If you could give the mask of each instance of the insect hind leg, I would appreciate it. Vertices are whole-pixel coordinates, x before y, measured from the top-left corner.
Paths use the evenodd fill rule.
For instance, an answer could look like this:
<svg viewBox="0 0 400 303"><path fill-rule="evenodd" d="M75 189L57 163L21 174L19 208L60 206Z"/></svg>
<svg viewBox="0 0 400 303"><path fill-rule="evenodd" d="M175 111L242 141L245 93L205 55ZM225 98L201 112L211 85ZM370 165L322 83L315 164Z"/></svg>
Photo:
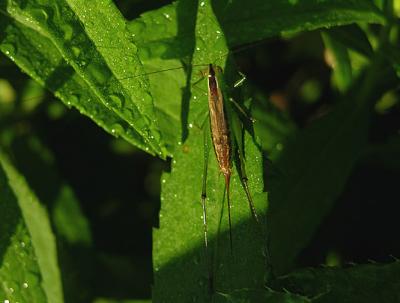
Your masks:
<svg viewBox="0 0 400 303"><path fill-rule="evenodd" d="M251 195L248 183L248 178L246 173L245 166L243 160L243 156L239 150L238 154L240 166L240 176L241 182L246 194L251 214L258 227L260 233L265 236L266 240L266 244L264 248L264 256L265 256L268 269L271 279L275 278L273 266L270 251L270 242L271 240L269 230L266 221L260 219L257 213L253 199Z"/></svg>
<svg viewBox="0 0 400 303"><path fill-rule="evenodd" d="M203 220L204 242L204 248L206 264L208 277L208 290L210 295L214 293L214 283L213 264L213 260L210 255L209 247L208 242L208 237L207 214L207 210L206 206L207 192L206 190L207 180L208 160L210 147L208 139L209 134L208 133L208 125L205 125L204 132L204 163L203 172L202 189L201 196L202 210Z"/></svg>

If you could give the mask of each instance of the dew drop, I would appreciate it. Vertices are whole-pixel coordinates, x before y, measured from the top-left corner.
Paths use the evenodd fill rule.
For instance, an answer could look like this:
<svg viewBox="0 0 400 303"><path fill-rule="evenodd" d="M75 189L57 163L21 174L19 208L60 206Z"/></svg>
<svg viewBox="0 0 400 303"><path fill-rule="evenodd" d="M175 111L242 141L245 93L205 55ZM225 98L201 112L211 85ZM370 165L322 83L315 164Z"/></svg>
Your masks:
<svg viewBox="0 0 400 303"><path fill-rule="evenodd" d="M205 6L205 2L203 0L200 4L201 7L204 7Z"/></svg>
<svg viewBox="0 0 400 303"><path fill-rule="evenodd" d="M62 28L64 33L64 40L69 40L73 37L74 31L72 26L68 25L64 25Z"/></svg>
<svg viewBox="0 0 400 303"><path fill-rule="evenodd" d="M80 53L81 53L81 49L75 46L72 46L71 49L73 53L73 54L76 58L79 57Z"/></svg>
<svg viewBox="0 0 400 303"><path fill-rule="evenodd" d="M27 288L29 287L28 283L26 282L25 281L22 285L22 287L26 289Z"/></svg>
<svg viewBox="0 0 400 303"><path fill-rule="evenodd" d="M122 96L115 94L113 94L109 96L112 101L114 106L118 107L116 108L121 108L124 104L124 98Z"/></svg>
<svg viewBox="0 0 400 303"><path fill-rule="evenodd" d="M118 136L119 134L124 133L124 129L123 128L120 124L116 123L114 123L111 127L111 132L114 136Z"/></svg>
<svg viewBox="0 0 400 303"><path fill-rule="evenodd" d="M94 80L99 83L97 84L104 85L108 81L111 76L111 72L108 67L102 64L94 62L90 62L92 63L86 65L86 70L85 70L90 76L94 78Z"/></svg>

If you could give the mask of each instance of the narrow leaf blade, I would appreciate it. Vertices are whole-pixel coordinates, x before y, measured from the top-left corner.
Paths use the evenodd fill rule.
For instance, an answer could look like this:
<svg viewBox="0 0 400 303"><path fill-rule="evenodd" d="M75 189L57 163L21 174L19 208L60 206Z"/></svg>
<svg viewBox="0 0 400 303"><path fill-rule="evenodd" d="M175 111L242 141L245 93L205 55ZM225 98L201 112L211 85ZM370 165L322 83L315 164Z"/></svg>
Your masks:
<svg viewBox="0 0 400 303"><path fill-rule="evenodd" d="M0 154L1 174L2 199L3 203L2 207L8 207L4 213L8 213L11 226L15 230L6 238L2 238L2 256L3 260L0 272L3 295L11 301L46 302L63 303L63 295L61 281L57 261L57 253L55 240L46 211L28 187L23 178L16 171L7 159L2 151ZM7 231L11 231L9 226Z"/></svg>

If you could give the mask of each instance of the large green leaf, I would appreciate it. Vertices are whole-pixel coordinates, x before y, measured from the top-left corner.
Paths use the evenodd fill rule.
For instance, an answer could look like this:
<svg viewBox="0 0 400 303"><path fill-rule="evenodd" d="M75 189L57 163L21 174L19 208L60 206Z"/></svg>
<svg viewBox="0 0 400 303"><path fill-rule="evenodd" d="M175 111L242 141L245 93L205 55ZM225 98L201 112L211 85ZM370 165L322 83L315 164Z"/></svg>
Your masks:
<svg viewBox="0 0 400 303"><path fill-rule="evenodd" d="M28 187L23 177L19 175L1 151L0 156L0 205L3 216L0 227L1 232L0 245L0 296L3 301L18 302L63 302L63 296L59 270L57 262L57 254L55 240L46 211Z"/></svg>
<svg viewBox="0 0 400 303"><path fill-rule="evenodd" d="M213 1L214 9L226 37L229 46L234 47L239 45L282 35L295 34L299 32L360 22L377 23L385 23L385 16L368 0L335 0L329 1L307 0L278 0L272 1L252 0L226 1ZM146 53L150 55L155 56L162 54L166 57L189 55L191 48L187 49L185 43L181 44L181 38L189 43L192 29L186 18L191 15L185 8L185 1L180 1L161 9L143 14L138 20L132 21L131 27L135 35L135 40L140 50L142 46L150 47L156 45L160 46L165 43L164 48L160 47L156 53ZM169 51L168 47L180 48L179 52Z"/></svg>
<svg viewBox="0 0 400 303"><path fill-rule="evenodd" d="M231 184L231 198L233 205L231 210L233 227L233 254L230 253L226 199L224 195L224 180L221 175L213 151L210 152L207 177L207 224L210 249L207 256L203 250L203 227L201 197L204 158L204 133L209 131L202 125L205 119L204 114L207 110L206 81L201 81L198 88L193 88L188 116L189 134L187 140L175 154L170 174L163 174L162 195L162 203L160 215L160 229L154 231L154 254L155 284L153 294L153 301L185 301L189 299L198 302L209 301L207 262L215 255L213 267L216 292L226 293L245 288L262 289L267 271L267 263L264 251L266 243L265 239L252 219L245 193L242 187L238 173L235 168ZM197 13L196 30L196 46L192 62L196 65L202 62L215 62L227 51L224 38L213 17L211 2L201 2ZM245 134L246 158L253 160L248 162L249 181L256 206L260 214L265 214L267 205L266 195L263 191L262 170L263 158L251 135ZM225 80L229 78L232 67L219 62L225 69ZM199 79L198 73L193 73L191 83Z"/></svg>
<svg viewBox="0 0 400 303"><path fill-rule="evenodd" d="M125 22L120 13L110 1L87 2L83 1L28 1L21 3L10 1L0 6L0 12L3 16L0 25L2 39L1 49L35 79L57 94L66 104L75 106L83 113L89 116L112 134L121 136L141 148L165 158L165 154L153 109L152 99L143 77L132 78L128 77L141 73L141 65L136 55L136 47L125 34Z"/></svg>
<svg viewBox="0 0 400 303"><path fill-rule="evenodd" d="M220 19L228 39L229 45L236 45L245 43L249 43L269 37L281 35L292 35L299 32L359 22L379 23L383 23L385 19L382 13L368 0L339 0L329 1L307 0L279 0L273 1L253 0L243 1L215 1L216 13Z"/></svg>

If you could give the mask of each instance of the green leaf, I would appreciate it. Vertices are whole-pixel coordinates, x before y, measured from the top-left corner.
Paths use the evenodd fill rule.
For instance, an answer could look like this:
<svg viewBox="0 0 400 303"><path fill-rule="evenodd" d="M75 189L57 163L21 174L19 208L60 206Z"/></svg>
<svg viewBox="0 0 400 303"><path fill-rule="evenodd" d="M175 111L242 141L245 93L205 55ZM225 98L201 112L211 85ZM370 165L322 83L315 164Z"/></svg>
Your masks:
<svg viewBox="0 0 400 303"><path fill-rule="evenodd" d="M374 104L386 90L396 85L396 77L380 53L378 53L367 71L352 88L343 100L337 104L333 110L303 130L293 135L283 147L282 153L275 164L284 174L279 177L270 180L270 200L269 225L271 233L271 248L272 262L277 272L285 272L291 267L291 263L300 251L308 242L324 216L328 213L337 197L341 192L354 164L365 146L369 125L369 120ZM385 71L384 75L377 71Z"/></svg>
<svg viewBox="0 0 400 303"><path fill-rule="evenodd" d="M353 24L351 25L343 26L331 28L329 31L327 31L332 38L339 42L348 48L349 48L368 58L370 58L373 54L373 49L370 43L366 34L358 25Z"/></svg>
<svg viewBox="0 0 400 303"><path fill-rule="evenodd" d="M274 36L286 36L295 34L301 32L347 24L356 22L385 23L385 18L381 12L368 0L341 0L329 1L307 0L269 1L257 0L243 1L235 1L229 4L219 1L216 5L216 14L219 18L230 45L235 45L252 42Z"/></svg>
<svg viewBox="0 0 400 303"><path fill-rule="evenodd" d="M333 78L340 92L344 92L348 89L351 84L352 80L352 72L350 59L347 48L342 44L334 39L328 32L322 32L322 36L325 46L329 52L329 56L332 61L331 66L333 70Z"/></svg>
<svg viewBox="0 0 400 303"><path fill-rule="evenodd" d="M280 284L286 289L293 292L307 295L316 298L311 302L360 302L364 303L387 302L399 302L400 298L399 290L400 286L400 262L398 261L385 265L377 264L359 265L344 269L337 268L303 269L290 274L280 279Z"/></svg>
<svg viewBox="0 0 400 303"><path fill-rule="evenodd" d="M23 6L11 1L0 6L0 12L3 16L0 27L3 37L1 49L35 79L50 89L68 105L76 106L81 112L95 120L98 124L114 135L120 135L137 146L150 152L165 157L165 152L155 116L152 100L146 81L142 77L130 78L134 75L142 73L141 63L136 55L137 49L125 33L125 21L114 5L108 1L88 2L87 1L46 1L39 4L34 1L27 1Z"/></svg>
<svg viewBox="0 0 400 303"><path fill-rule="evenodd" d="M42 145L37 137L30 135L24 135L16 136L14 128L7 130L13 137L7 145L9 153L13 155L14 164L20 173L23 174L29 186L49 212L51 221L57 241L58 258L63 286L65 301L75 303L88 301L90 297L88 287L93 279L92 275L92 267L91 235L88 222L83 215L78 201L71 187L66 184L59 176L54 166L54 158L50 151Z"/></svg>
<svg viewBox="0 0 400 303"><path fill-rule="evenodd" d="M233 253L230 252L226 198L224 200L224 180L219 171L214 152L210 151L207 178L207 224L210 250L207 256L204 252L204 240L201 197L204 157L204 144L203 137L206 130L202 128L207 106L206 81L200 81L197 89L193 87L188 116L189 133L186 142L176 151L170 173L163 174L160 220L160 229L154 231L154 255L155 283L153 291L153 302L165 301L178 302L184 301L205 302L209 300L209 286L207 264L215 253L213 265L216 292L229 293L235 290L246 288L255 288L262 289L267 271L267 263L264 251L266 245L264 236L259 232L258 227L252 218L245 193L234 164L231 185L231 199L233 206L231 210L233 227ZM198 9L196 24L196 46L192 61L194 65L209 62L221 64L221 55L227 52L224 38L213 17L211 2L201 2ZM253 138L246 132L245 139L246 159L251 159L247 164L250 189L259 214L263 217L266 212L267 204L266 195L263 191L263 157ZM229 80L233 75L232 67L228 64L221 66L225 67L224 78ZM199 81L199 76L193 72L191 82Z"/></svg>
<svg viewBox="0 0 400 303"><path fill-rule="evenodd" d="M2 220L0 227L1 234L0 245L0 255L1 259L0 276L1 286L0 291L1 299L13 302L63 302L63 296L57 260L57 255L55 241L46 211L28 187L23 177L21 177L1 151L0 156L0 185L2 189L0 193L2 214L7 214Z"/></svg>
<svg viewBox="0 0 400 303"><path fill-rule="evenodd" d="M270 1L256 0L241 0L239 1L213 1L213 7L226 37L229 46L233 47L272 37L284 35L292 35L300 32L360 22L385 24L385 18L381 11L368 0L333 0L329 1L307 0ZM175 53L164 48L162 52L166 57L183 56L190 54L190 49L185 48L190 41L191 27L185 19L191 15L185 9L184 0L154 11L143 14L138 20L132 21L132 28L136 29L136 41L140 51L141 47L160 46L164 43L172 49L180 48L179 52ZM176 22L185 24L187 26L177 26Z"/></svg>

